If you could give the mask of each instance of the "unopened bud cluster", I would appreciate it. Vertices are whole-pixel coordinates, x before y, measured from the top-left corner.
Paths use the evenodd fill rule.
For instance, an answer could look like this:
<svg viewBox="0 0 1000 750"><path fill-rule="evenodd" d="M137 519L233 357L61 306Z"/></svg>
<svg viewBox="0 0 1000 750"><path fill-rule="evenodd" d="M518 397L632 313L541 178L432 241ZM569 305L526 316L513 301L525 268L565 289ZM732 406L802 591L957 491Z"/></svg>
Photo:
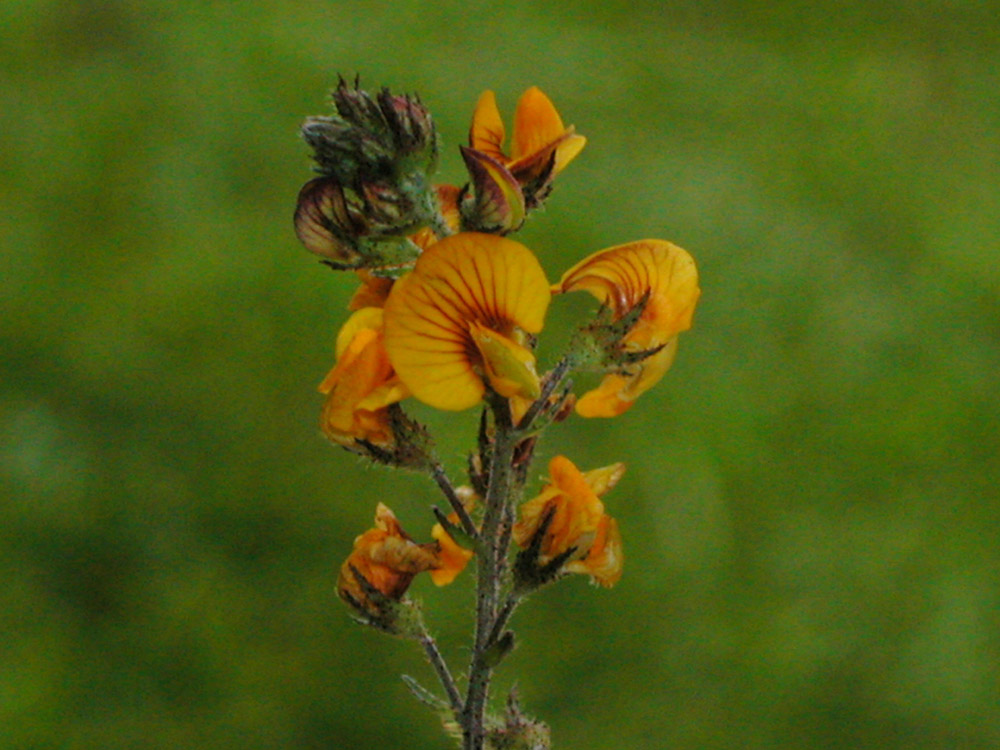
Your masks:
<svg viewBox="0 0 1000 750"><path fill-rule="evenodd" d="M361 268L376 265L390 266L414 261L417 251L402 240L406 235L430 223L436 214L435 199L430 183L438 158L438 137L429 111L414 97L392 94L384 88L375 96L342 80L332 94L335 115L309 118L302 127L303 138L312 147L319 176L306 184L300 192L295 224L300 240L310 250L338 268Z"/></svg>

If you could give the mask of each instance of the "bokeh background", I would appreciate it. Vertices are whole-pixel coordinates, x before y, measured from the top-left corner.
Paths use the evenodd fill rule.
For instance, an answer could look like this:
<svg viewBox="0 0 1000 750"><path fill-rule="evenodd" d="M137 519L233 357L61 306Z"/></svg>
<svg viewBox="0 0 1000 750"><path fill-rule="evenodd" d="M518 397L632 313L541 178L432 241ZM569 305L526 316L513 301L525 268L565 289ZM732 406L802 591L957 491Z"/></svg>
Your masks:
<svg viewBox="0 0 1000 750"><path fill-rule="evenodd" d="M25 0L0 4L0 197L0 748L182 748L447 748L436 719L406 693L401 672L433 684L432 673L413 646L355 626L334 594L336 569L383 499L415 535L426 537L435 491L423 478L371 469L318 434L319 383L354 283L323 268L297 244L290 223L296 192L311 170L296 128L306 115L323 113L338 72L423 97L445 140L441 180L462 181L458 152L478 93L492 87L508 116L521 90L537 83L590 143L519 237L538 252L551 278L588 252L632 239L661 236L688 248L699 261L704 296L672 373L625 418L568 422L548 432L535 473L558 451L587 468L623 459L630 471L606 501L626 537L626 578L610 592L568 579L534 597L514 620L521 645L498 674L500 691L517 682L525 707L550 722L557 748L994 748L1000 746L1000 532L998 526L1000 319L1000 6L995 2L551 2L172 2ZM465 662L472 598L468 576L451 588L413 587L456 670ZM476 416L470 413L435 420L450 470L458 474ZM570 304L554 311L553 331L568 327Z"/></svg>

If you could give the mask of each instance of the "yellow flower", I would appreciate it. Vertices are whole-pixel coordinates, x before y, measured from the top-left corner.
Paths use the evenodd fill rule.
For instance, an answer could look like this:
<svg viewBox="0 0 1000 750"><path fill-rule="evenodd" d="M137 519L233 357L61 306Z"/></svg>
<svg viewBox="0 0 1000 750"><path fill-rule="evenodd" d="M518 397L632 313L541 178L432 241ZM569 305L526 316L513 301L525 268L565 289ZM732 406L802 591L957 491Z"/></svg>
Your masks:
<svg viewBox="0 0 1000 750"><path fill-rule="evenodd" d="M509 156L502 151L506 134L493 91L487 90L481 95L474 112L469 139L471 148L486 154L505 166L521 184L530 183L544 174L554 154L551 176L556 176L581 151L586 142L585 137L575 134L573 126L565 127L550 99L536 87L530 87L521 97L516 108Z"/></svg>
<svg viewBox="0 0 1000 750"><path fill-rule="evenodd" d="M337 586L339 596L353 606L373 614L379 613L378 603L373 601L354 571L361 575L370 587L389 599L398 600L402 598L416 574L433 568L439 564L434 545L418 545L407 535L390 509L380 502L375 513L375 527L358 536L354 542L353 550L340 569Z"/></svg>
<svg viewBox="0 0 1000 750"><path fill-rule="evenodd" d="M338 335L336 346L337 364L319 386L319 391L327 395L321 418L321 426L328 439L350 448L359 440L365 440L381 447L391 445L394 440L386 407L407 397L409 393L394 372L384 349L382 329L383 311L376 307L368 307L357 311L347 321Z"/></svg>
<svg viewBox="0 0 1000 750"><path fill-rule="evenodd" d="M583 417L611 417L625 412L640 394L652 387L669 369L676 353L677 335L690 327L694 309L700 294L697 270L693 259L686 251L671 243L660 240L642 240L610 248L594 254L567 271L554 290L558 292L585 290L610 307L615 321L629 312L648 294L648 299L640 317L623 338L621 346L624 353L635 353L662 347L657 353L631 366L628 373L618 372L606 375L599 387L587 393L577 402L576 410Z"/></svg>
<svg viewBox="0 0 1000 750"><path fill-rule="evenodd" d="M452 582L465 567L474 554L473 550L464 548L458 544L439 522L432 527L431 536L438 542L438 566L430 571L431 578L437 586L443 586ZM472 488L465 486L456 488L456 493L467 510L471 510L475 503L476 495ZM459 523L458 513L453 513L448 516L448 521L457 527Z"/></svg>
<svg viewBox="0 0 1000 750"><path fill-rule="evenodd" d="M420 256L412 273L396 282L385 304L385 347L395 372L415 397L436 408L460 411L481 401L487 381L494 390L505 397L535 398L540 389L527 334L540 332L550 298L549 287L539 263L530 250L515 241L492 235L462 232L439 241Z"/></svg>
<svg viewBox="0 0 1000 750"><path fill-rule="evenodd" d="M623 560L620 535L616 521L604 513L604 506L599 497L612 488L624 474L624 465L620 463L583 473L565 456L555 456L549 464L550 481L538 496L521 505L520 520L513 526L513 539L522 548L529 546L547 516L552 515L540 547L539 562L543 564L574 549L564 566L563 571L589 574L594 582L606 587L614 585L621 577Z"/></svg>

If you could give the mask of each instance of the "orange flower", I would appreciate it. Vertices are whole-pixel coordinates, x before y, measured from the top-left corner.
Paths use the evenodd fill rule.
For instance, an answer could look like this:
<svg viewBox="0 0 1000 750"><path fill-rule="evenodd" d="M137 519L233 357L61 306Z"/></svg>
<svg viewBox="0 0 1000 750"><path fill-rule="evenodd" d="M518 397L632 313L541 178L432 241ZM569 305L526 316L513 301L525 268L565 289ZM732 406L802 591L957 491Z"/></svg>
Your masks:
<svg viewBox="0 0 1000 750"><path fill-rule="evenodd" d="M394 441L388 413L386 407L410 395L395 374L384 349L382 332L383 310L375 307L368 307L357 311L348 319L338 335L336 346L337 364L319 386L319 391L327 395L321 418L321 427L330 440L350 448L360 439L382 447L391 445Z"/></svg>
<svg viewBox="0 0 1000 750"><path fill-rule="evenodd" d="M567 271L554 290L558 292L585 290L610 307L615 321L631 311L648 293L647 302L639 318L620 342L623 353L636 353L661 347L657 353L630 366L628 372L617 372L606 375L599 387L587 393L577 402L576 410L583 417L610 417L626 412L640 394L652 387L669 370L676 352L677 335L690 327L694 309L700 294L697 271L693 258L681 248L663 240L643 240L610 248L594 254Z"/></svg>
<svg viewBox="0 0 1000 750"><path fill-rule="evenodd" d="M521 519L513 526L513 538L522 549L530 545L546 517L552 515L540 547L539 562L543 564L574 549L562 570L568 572L589 574L594 582L606 587L613 586L621 577L623 559L617 522L604 513L604 506L599 497L612 488L624 474L624 465L620 463L583 473L564 456L555 456L549 464L550 481L538 496L522 505L520 509Z"/></svg>
<svg viewBox="0 0 1000 750"><path fill-rule="evenodd" d="M460 574L474 554L473 550L464 548L458 544L440 523L433 525L431 536L438 542L438 566L430 571L431 578L437 586L443 586L449 584ZM475 503L476 495L470 487L456 487L456 493L467 510L471 510ZM459 521L457 512L448 515L449 522L458 527Z"/></svg>
<svg viewBox="0 0 1000 750"><path fill-rule="evenodd" d="M534 357L527 345L528 335L540 332L551 294L538 260L525 246L511 240L488 234L458 233L436 243L420 256L412 273L396 282L385 304L385 348L399 378L417 398L436 408L459 411L480 402L488 382L497 393L507 397L535 398L540 393Z"/></svg>
<svg viewBox="0 0 1000 750"><path fill-rule="evenodd" d="M375 527L358 536L354 542L353 550L340 569L337 586L339 596L353 606L374 615L381 613L377 601L373 601L366 588L374 589L386 598L397 601L401 599L416 574L433 568L439 564L434 545L418 545L407 535L390 509L380 502L375 513ZM359 581L357 573L364 578L366 584Z"/></svg>
<svg viewBox="0 0 1000 750"><path fill-rule="evenodd" d="M530 87L520 98L515 113L512 139L509 156L502 151L506 134L493 91L487 90L481 95L474 112L469 139L472 148L488 155L507 168L521 184L529 183L544 175L554 154L551 176L558 175L582 149L586 142L585 137L575 134L573 126L565 127L550 99L536 87Z"/></svg>
<svg viewBox="0 0 1000 750"><path fill-rule="evenodd" d="M355 311L368 307L383 307L386 299L393 284L394 280L386 277L376 276L366 269L355 271L362 283L353 296L348 305L348 310Z"/></svg>

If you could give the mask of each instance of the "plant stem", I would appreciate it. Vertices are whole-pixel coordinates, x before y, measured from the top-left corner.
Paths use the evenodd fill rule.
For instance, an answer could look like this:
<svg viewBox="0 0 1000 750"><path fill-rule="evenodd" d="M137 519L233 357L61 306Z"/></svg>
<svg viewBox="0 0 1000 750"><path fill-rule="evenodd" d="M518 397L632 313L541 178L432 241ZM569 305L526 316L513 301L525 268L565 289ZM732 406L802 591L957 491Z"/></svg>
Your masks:
<svg viewBox="0 0 1000 750"><path fill-rule="evenodd" d="M509 405L505 398L495 397L490 401L494 419L494 430L490 472L481 531L482 542L477 559L477 609L475 642L469 670L469 684L463 712L463 750L483 750L485 736L485 713L492 668L485 658L496 622L500 585L500 569L505 559L507 550L500 548L504 516L511 499L513 480L512 460L516 443Z"/></svg>
<svg viewBox="0 0 1000 750"><path fill-rule="evenodd" d="M462 699L455 682L445 661L439 650L433 637L424 629L419 638L421 644L442 685L447 693L449 702L457 719L461 716L463 709Z"/></svg>
<svg viewBox="0 0 1000 750"><path fill-rule="evenodd" d="M503 630L520 601L520 596L510 592L503 606L498 613L494 622L489 638L490 643L496 642L502 634Z"/></svg>
<svg viewBox="0 0 1000 750"><path fill-rule="evenodd" d="M541 410L547 407L550 398L569 372L576 364L575 358L571 352L562 357L553 369L546 377L539 397L530 406L516 427L518 431L525 431L529 429Z"/></svg>
<svg viewBox="0 0 1000 750"><path fill-rule="evenodd" d="M464 532L474 539L479 539L479 534L472 520L441 465L438 461L434 461L431 467L431 475L449 502L457 516Z"/></svg>

